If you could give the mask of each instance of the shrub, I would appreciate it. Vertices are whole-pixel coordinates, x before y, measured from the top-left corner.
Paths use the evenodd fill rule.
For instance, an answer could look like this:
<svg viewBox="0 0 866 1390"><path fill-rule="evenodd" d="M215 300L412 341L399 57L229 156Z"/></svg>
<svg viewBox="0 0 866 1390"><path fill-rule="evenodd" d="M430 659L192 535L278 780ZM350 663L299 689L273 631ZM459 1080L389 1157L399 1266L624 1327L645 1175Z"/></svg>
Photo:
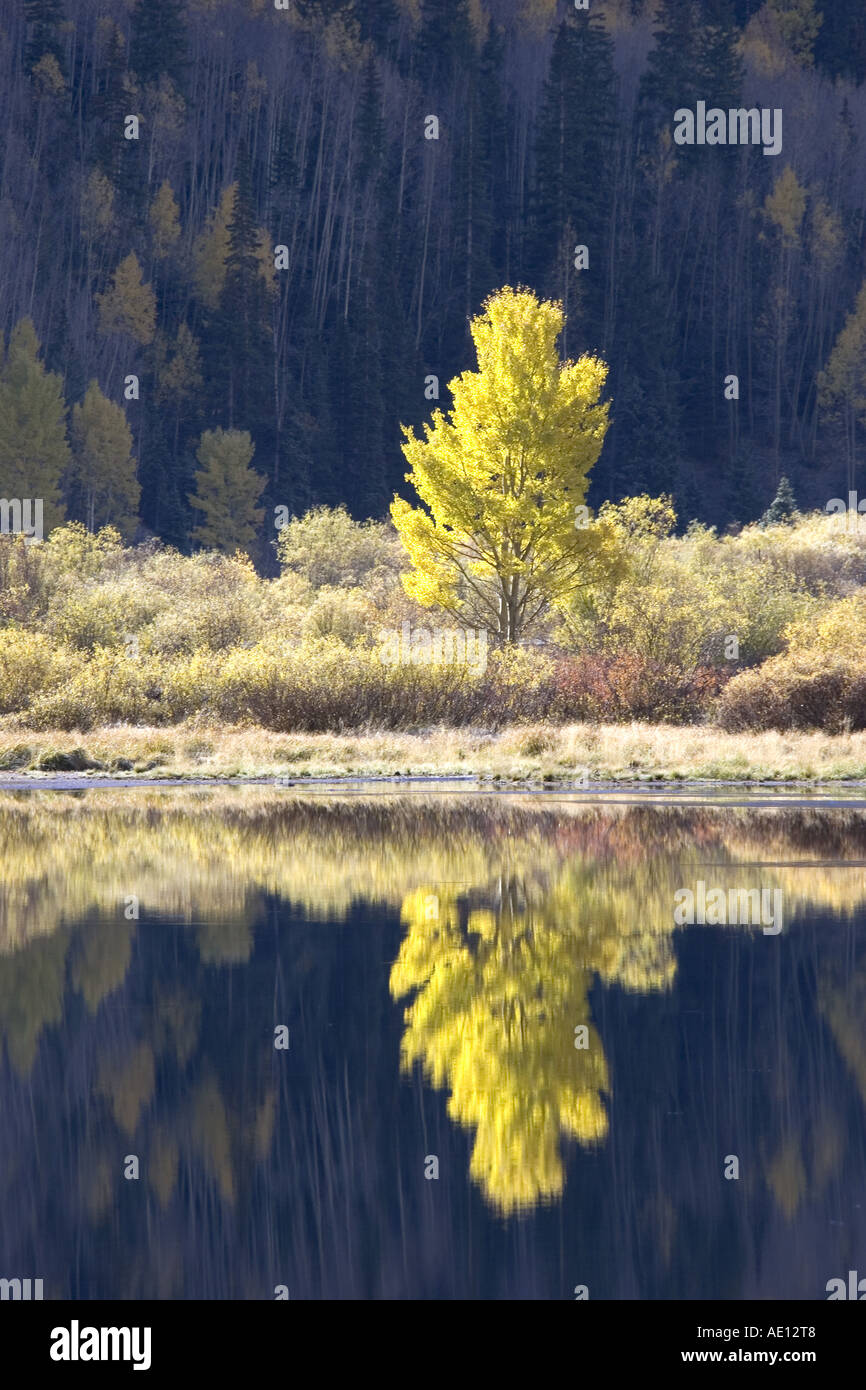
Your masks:
<svg viewBox="0 0 866 1390"><path fill-rule="evenodd" d="M141 625L141 618L135 612L129 596L117 585L102 587L88 586L82 589L69 591L58 596L46 624L47 629L58 642L80 650L91 651L99 647L120 647L127 637Z"/></svg>
<svg viewBox="0 0 866 1390"><path fill-rule="evenodd" d="M819 729L832 733L866 728L866 660L841 655L830 659L819 650L785 653L770 659L759 668L744 672L730 681L721 696L716 711L716 721L725 731L809 729Z"/></svg>
<svg viewBox="0 0 866 1390"><path fill-rule="evenodd" d="M30 763L34 752L29 746L22 743L18 743L0 751L0 770L9 771L27 767Z"/></svg>
<svg viewBox="0 0 866 1390"><path fill-rule="evenodd" d="M557 667L554 708L561 719L613 722L650 721L678 724L701 721L708 716L716 696L727 678L726 673L708 667L690 672L636 655L611 657L590 656L562 660Z"/></svg>
<svg viewBox="0 0 866 1390"><path fill-rule="evenodd" d="M79 747L68 751L60 751L52 749L45 750L33 764L33 769L41 771L79 771L100 769L103 765L89 756L84 749Z"/></svg>
<svg viewBox="0 0 866 1390"><path fill-rule="evenodd" d="M67 675L69 654L54 645L48 637L38 632L17 628L0 629L0 713L18 712L27 707L34 697L57 686Z"/></svg>
<svg viewBox="0 0 866 1390"><path fill-rule="evenodd" d="M398 574L407 564L405 554L393 528L386 523L354 521L343 506L332 509L324 506L312 509L301 518L293 518L280 530L277 547L282 568L303 576L313 588L367 586L376 572L389 572L396 583Z"/></svg>
<svg viewBox="0 0 866 1390"><path fill-rule="evenodd" d="M335 637L347 645L366 635L372 635L373 628L380 625L373 605L361 589L338 589L325 587L320 589L302 622L301 630L305 637Z"/></svg>
<svg viewBox="0 0 866 1390"><path fill-rule="evenodd" d="M166 712L161 703L160 669L152 662L130 659L125 653L100 647L81 665L63 685L39 695L29 706L27 724L36 729L87 730L99 724L116 723L159 723L165 720Z"/></svg>

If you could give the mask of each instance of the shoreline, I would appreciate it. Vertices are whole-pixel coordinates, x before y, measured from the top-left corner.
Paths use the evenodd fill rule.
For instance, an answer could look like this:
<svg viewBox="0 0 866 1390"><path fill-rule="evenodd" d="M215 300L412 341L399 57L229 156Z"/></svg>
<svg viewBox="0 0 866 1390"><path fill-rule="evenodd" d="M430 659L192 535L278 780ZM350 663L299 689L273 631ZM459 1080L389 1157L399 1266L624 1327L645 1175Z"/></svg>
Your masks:
<svg viewBox="0 0 866 1390"><path fill-rule="evenodd" d="M841 784L825 781L743 782L697 779L669 783L605 782L583 787L565 779L558 783L517 780L511 782L471 776L333 776L286 778L280 777L180 776L156 778L98 774L64 775L39 773L0 777L0 792L27 792L80 793L84 791L145 791L208 790L256 788L316 794L397 794L500 797L519 796L595 804L714 805L759 808L813 806L825 809L866 809L866 779Z"/></svg>
<svg viewBox="0 0 866 1390"><path fill-rule="evenodd" d="M710 726L553 724L514 725L500 729L439 727L405 732L372 729L351 733L280 733L252 725L232 726L191 722L165 727L111 725L86 731L30 730L10 722L0 724L0 784L5 788L81 789L94 786L366 785L553 791L580 794L717 792L866 791L866 733L776 732L727 734Z"/></svg>

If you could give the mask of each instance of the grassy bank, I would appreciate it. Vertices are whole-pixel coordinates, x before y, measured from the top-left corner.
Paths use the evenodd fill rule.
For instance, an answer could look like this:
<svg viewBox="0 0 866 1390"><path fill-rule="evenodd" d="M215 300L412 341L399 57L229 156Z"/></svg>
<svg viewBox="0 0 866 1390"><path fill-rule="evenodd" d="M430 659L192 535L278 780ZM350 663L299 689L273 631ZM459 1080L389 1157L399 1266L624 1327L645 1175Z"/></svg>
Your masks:
<svg viewBox="0 0 866 1390"><path fill-rule="evenodd" d="M727 734L716 729L643 724L600 726L587 724L522 726L491 733L476 730L437 728L417 733L372 732L354 735L281 735L264 730L184 723L170 728L139 727L97 728L85 734L50 731L0 731L0 776L38 780L60 772L179 778L268 777L475 775L484 778L517 781L574 782L584 772L590 781L676 781L702 779L733 781L840 781L866 779L866 734L785 733Z"/></svg>

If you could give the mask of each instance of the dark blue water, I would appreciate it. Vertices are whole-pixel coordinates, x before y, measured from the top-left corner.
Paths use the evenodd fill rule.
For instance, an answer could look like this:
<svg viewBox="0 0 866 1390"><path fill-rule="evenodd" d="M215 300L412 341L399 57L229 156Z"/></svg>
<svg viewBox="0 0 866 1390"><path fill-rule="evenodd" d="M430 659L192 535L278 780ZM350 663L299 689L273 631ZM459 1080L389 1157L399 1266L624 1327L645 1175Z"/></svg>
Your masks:
<svg viewBox="0 0 866 1390"><path fill-rule="evenodd" d="M581 1285L592 1299L826 1298L827 1281L866 1268L866 814L857 810L567 805L526 799L303 796L300 792L124 792L6 794L0 803L0 1038L0 1277L43 1278L46 1298L272 1299L281 1285L292 1298L573 1298ZM700 879L727 889L769 886L783 892L784 930L768 936L759 923L674 925L674 893ZM277 1027L288 1029L288 1048L274 1047Z"/></svg>

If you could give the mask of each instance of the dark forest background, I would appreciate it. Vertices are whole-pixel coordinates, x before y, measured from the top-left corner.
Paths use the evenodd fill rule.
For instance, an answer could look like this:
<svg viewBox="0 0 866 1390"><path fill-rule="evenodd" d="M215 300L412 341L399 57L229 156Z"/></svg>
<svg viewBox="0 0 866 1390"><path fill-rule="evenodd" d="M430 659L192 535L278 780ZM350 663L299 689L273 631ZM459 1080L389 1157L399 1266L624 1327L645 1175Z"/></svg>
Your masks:
<svg viewBox="0 0 866 1390"><path fill-rule="evenodd" d="M404 477L400 423L418 425L433 409L432 389L473 364L467 323L493 289L518 283L563 300L569 316L562 355L599 351L609 363L614 422L593 476L590 500L673 491L680 516L724 526L758 517L787 473L801 505L820 506L856 482L866 411L866 256L866 14L862 0L591 0L588 13L554 0L296 0L284 11L268 0L8 0L0 3L0 327L7 339L22 318L32 318L46 369L60 374L69 412L95 379L106 397L126 409L139 474L141 529L189 550L196 452L203 429L249 430L268 508L345 503L356 517L382 517ZM670 140L674 110L696 103L783 108L784 152L770 159L757 147L677 148ZM68 516L89 519L73 486L64 496ZM739 376L740 400L725 400L725 377ZM124 138L127 115L140 116L139 139ZM574 269L575 245L588 247L589 269ZM837 347L834 395L822 377ZM129 374L140 377L139 400L124 398ZM287 268L274 270L274 247L285 246ZM439 120L439 139L425 139L430 114Z"/></svg>

